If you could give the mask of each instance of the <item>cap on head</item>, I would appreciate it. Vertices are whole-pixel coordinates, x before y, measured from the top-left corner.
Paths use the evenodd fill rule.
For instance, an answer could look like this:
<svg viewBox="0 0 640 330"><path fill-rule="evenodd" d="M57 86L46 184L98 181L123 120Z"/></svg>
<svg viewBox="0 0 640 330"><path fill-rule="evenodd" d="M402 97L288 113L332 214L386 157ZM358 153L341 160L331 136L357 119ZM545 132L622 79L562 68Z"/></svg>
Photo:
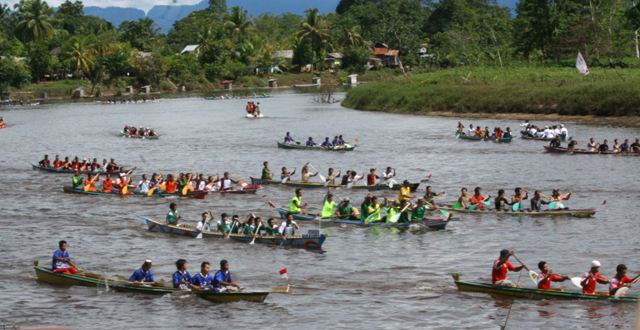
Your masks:
<svg viewBox="0 0 640 330"><path fill-rule="evenodd" d="M592 267L601 267L601 263L597 260L593 260L591 264Z"/></svg>

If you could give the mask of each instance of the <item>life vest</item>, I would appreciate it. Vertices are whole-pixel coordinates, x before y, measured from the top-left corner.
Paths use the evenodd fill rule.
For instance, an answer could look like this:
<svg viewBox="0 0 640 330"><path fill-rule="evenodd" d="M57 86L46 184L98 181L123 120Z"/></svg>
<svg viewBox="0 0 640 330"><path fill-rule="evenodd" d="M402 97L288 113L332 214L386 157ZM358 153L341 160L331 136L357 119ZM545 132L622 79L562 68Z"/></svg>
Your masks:
<svg viewBox="0 0 640 330"><path fill-rule="evenodd" d="M177 184L176 180L166 181L166 193L170 193L171 194L176 192Z"/></svg>
<svg viewBox="0 0 640 330"><path fill-rule="evenodd" d="M295 213L299 213L301 212L301 208L297 205L301 205L302 203L302 199L296 196L292 198L290 202L289 211Z"/></svg>
<svg viewBox="0 0 640 330"><path fill-rule="evenodd" d="M326 201L325 200L321 214L321 217L324 218L332 218L334 215L335 201L330 201L332 202Z"/></svg>

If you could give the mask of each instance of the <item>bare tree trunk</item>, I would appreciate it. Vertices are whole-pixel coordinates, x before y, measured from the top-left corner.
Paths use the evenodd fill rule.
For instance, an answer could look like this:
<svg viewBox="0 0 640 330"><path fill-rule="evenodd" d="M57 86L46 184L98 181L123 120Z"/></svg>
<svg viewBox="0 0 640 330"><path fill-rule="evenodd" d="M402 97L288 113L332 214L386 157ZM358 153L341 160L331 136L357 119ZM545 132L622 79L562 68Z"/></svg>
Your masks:
<svg viewBox="0 0 640 330"><path fill-rule="evenodd" d="M640 48L639 44L640 34L640 28L635 31L635 39L636 53L636 57L639 58L640 58Z"/></svg>
<svg viewBox="0 0 640 330"><path fill-rule="evenodd" d="M497 39L495 33L494 29L491 29L492 37L496 46L498 59L499 61L500 67L503 68L503 62L501 56L500 50Z"/></svg>

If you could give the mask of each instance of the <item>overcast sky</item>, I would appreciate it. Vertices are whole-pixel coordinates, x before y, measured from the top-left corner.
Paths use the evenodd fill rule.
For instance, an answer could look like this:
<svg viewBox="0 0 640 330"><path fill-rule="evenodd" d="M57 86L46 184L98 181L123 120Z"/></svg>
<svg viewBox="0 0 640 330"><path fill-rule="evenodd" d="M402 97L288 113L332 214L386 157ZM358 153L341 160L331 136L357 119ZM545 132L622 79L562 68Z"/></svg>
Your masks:
<svg viewBox="0 0 640 330"><path fill-rule="evenodd" d="M85 6L114 7L133 7L142 9L147 11L155 5L161 5L174 4L173 0L84 0L83 2ZM192 4L199 3L201 0L175 0L177 4ZM58 6L65 0L44 0L51 6ZM0 3L8 3L11 7L20 0L0 0Z"/></svg>

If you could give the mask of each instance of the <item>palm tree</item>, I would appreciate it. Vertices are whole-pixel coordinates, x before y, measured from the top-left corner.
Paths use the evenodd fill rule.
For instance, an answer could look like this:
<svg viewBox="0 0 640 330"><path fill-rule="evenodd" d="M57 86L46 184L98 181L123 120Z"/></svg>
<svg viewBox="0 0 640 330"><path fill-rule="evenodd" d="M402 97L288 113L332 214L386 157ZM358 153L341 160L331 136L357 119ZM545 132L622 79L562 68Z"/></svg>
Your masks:
<svg viewBox="0 0 640 330"><path fill-rule="evenodd" d="M51 8L42 0L23 0L14 6L17 11L18 21L16 28L16 33L23 42L42 41L52 37L54 28L52 24L53 18L52 16L53 12Z"/></svg>
<svg viewBox="0 0 640 330"><path fill-rule="evenodd" d="M91 47L90 42L88 38L83 36L76 36L71 39L68 46L68 50L67 55L71 62L73 68L77 73L82 75L86 77L89 75L95 64L94 57L94 51Z"/></svg>
<svg viewBox="0 0 640 330"><path fill-rule="evenodd" d="M319 10L314 8L306 11L306 18L297 34L298 37L309 40L311 43L313 49L316 54L320 53L323 49L329 45L329 23L319 15Z"/></svg>
<svg viewBox="0 0 640 330"><path fill-rule="evenodd" d="M234 37L238 39L242 39L252 28L252 24L249 18L246 10L244 10L237 6L231 7L231 12L227 16L224 23L225 28L229 30Z"/></svg>

